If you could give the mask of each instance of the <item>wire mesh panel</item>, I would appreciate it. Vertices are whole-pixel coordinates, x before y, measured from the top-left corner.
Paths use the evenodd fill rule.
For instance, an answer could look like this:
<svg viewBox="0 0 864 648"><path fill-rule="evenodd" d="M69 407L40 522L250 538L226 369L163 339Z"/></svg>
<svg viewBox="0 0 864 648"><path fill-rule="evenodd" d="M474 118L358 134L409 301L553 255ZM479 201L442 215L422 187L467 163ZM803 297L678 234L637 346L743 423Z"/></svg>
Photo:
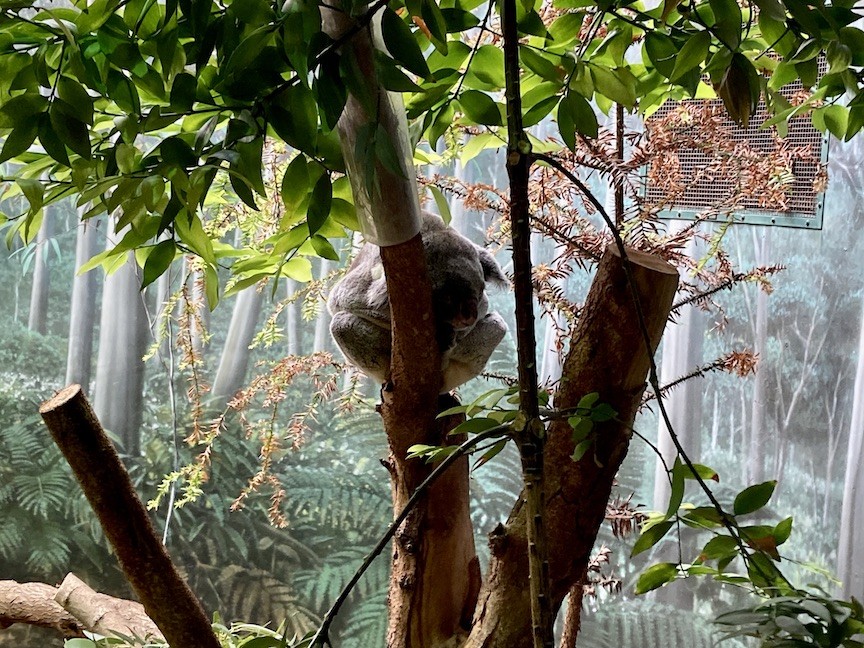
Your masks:
<svg viewBox="0 0 864 648"><path fill-rule="evenodd" d="M691 220L697 218L758 224L821 229L826 184L827 138L812 125L809 115L793 117L788 123L787 131L782 138L775 126L762 127L769 116L762 102L746 128L728 118L721 100L700 100L668 101L646 121L648 137L664 139L674 144L653 162L647 172L644 197L647 205L653 205L660 218ZM795 100L794 87L787 98Z"/></svg>

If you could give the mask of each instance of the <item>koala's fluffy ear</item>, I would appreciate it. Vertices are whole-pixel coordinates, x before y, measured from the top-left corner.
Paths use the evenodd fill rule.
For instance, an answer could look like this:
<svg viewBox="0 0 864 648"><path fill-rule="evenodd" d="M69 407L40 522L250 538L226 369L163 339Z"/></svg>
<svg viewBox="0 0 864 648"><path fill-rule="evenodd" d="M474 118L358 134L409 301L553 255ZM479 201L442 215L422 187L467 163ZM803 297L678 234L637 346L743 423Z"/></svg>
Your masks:
<svg viewBox="0 0 864 648"><path fill-rule="evenodd" d="M484 273L484 279L488 282L493 283L501 287L509 285L508 279L497 262L492 254L486 249L478 246L479 259Z"/></svg>

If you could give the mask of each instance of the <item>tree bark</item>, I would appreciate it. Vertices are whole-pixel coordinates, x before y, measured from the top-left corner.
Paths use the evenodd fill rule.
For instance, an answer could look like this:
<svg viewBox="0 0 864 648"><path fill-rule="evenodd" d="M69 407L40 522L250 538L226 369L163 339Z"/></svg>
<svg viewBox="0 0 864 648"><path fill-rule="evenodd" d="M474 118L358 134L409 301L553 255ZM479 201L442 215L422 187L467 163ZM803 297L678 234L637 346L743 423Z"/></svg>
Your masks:
<svg viewBox="0 0 864 648"><path fill-rule="evenodd" d="M55 630L65 637L84 637L82 624L53 599L58 589L47 584L35 582L23 583L3 579L0 583L0 630L17 623L31 625Z"/></svg>
<svg viewBox="0 0 864 648"><path fill-rule="evenodd" d="M117 271L105 278L103 288L98 357L93 401L95 410L102 424L122 441L124 451L131 455L140 453L140 429L143 412L143 390L145 367L143 356L146 351L148 332L148 322L140 288L137 263L130 252L127 260ZM114 242L109 238L108 245L113 246Z"/></svg>
<svg viewBox="0 0 864 648"><path fill-rule="evenodd" d="M213 383L212 394L217 403L224 404L241 388L247 372L250 355L249 347L253 340L264 298L263 291L258 291L255 285L239 292L237 296L219 366Z"/></svg>
<svg viewBox="0 0 864 648"><path fill-rule="evenodd" d="M122 570L142 603L147 614L157 625L173 648L218 648L219 644L200 604L174 567L131 483L129 476L79 386L71 384L40 406L40 413L53 438L68 462L116 554Z"/></svg>
<svg viewBox="0 0 864 648"><path fill-rule="evenodd" d="M73 281L70 310L70 319L66 374L66 384L78 383L88 390L91 378L93 343L95 323L97 283L98 276L95 269L83 274L76 274ZM97 242L98 232L95 221L91 219L82 222L77 226L75 267L79 268L97 253Z"/></svg>
<svg viewBox="0 0 864 648"><path fill-rule="evenodd" d="M549 555L553 608L558 609L564 596L584 572L599 528L603 520L614 477L627 451L631 426L640 403L650 365L624 263L613 248L609 248L601 261L581 316L573 335L564 367L562 384L555 398L556 409L573 408L585 394L598 392L601 402L610 404L618 413L617 420L595 425L595 442L582 459L574 463L571 457L574 447L568 422L557 420L551 424L546 449L546 527L550 541ZM521 497L505 526L500 527L489 536L493 559L475 613L475 624L467 645L473 648L509 648L526 645L531 634L525 510ZM648 333L651 355L658 345L670 311L678 280L678 272L659 258L628 249L629 268Z"/></svg>
<svg viewBox="0 0 864 648"><path fill-rule="evenodd" d="M447 443L446 430L436 419L441 382L441 355L435 338L431 288L419 228L421 219L406 119L377 78L372 30L368 23L360 26L349 13L329 10L322 11L325 32L335 39L354 33L340 53L354 58L371 95L376 114L367 114L361 102L350 94L338 128L359 217L366 223L365 235L382 244L381 255L391 307L392 337L391 376L382 393L381 411L390 449L389 466L395 512L401 511L415 489L431 471L429 466L418 460L405 460L408 448L419 443L438 445ZM427 498L409 515L395 536L389 596L388 646L392 648L424 648L438 645L469 628L479 583L479 565L475 554L468 495L468 463L466 458L453 466L430 490ZM357 131L372 124L391 141L403 170L396 174L378 161L372 168L356 158ZM375 188L367 193L368 179Z"/></svg>
<svg viewBox="0 0 864 648"><path fill-rule="evenodd" d="M50 283L50 274L47 261L49 240L53 234L54 207L45 208L43 219L37 236L36 249L33 259L33 280L31 290L28 318L28 329L43 335L47 333L47 319Z"/></svg>
<svg viewBox="0 0 864 648"><path fill-rule="evenodd" d="M842 597L847 599L852 596L859 599L864 598L864 472L861 468L864 463L864 313L862 313L857 365L853 395L853 404L848 443L845 480L843 492L837 574L842 583Z"/></svg>
<svg viewBox="0 0 864 648"><path fill-rule="evenodd" d="M152 619L148 617L142 604L137 602L113 597L93 590L73 574L67 574L54 596L54 600L76 619L89 631L105 636L118 633L128 635L132 634L144 638L150 637L164 642L164 637Z"/></svg>

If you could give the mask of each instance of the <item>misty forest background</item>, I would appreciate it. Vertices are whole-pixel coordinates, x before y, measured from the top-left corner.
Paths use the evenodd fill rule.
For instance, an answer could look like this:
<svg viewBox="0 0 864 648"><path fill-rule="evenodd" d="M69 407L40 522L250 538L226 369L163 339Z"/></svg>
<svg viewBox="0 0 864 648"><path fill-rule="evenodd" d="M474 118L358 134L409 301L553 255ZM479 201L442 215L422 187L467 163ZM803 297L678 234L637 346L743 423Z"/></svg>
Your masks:
<svg viewBox="0 0 864 648"><path fill-rule="evenodd" d="M287 356L326 352L343 361L329 335L324 296L340 270L337 262L315 259L311 286L290 282L244 289L209 313L195 306L202 301L194 267L175 261L170 273L142 292L132 264L106 278L100 269L75 277L80 261L106 248L106 221L92 219L83 231L73 202L50 207L37 241L0 252L0 579L57 583L71 570L96 589L119 596L130 596L96 521L37 414L38 404L71 380L84 383L104 425L113 432L143 499L152 500L166 475L195 460L197 450L184 444L193 421L217 418L240 389L251 402L241 415L230 412L221 419L222 433L213 446L212 471L200 497L178 509L170 505L185 494L168 490L154 514L171 552L208 608L219 610L223 618L259 622L284 619L300 634L313 627L389 521L392 504L382 459L387 447L376 410L378 386L334 366L326 356L311 356L312 377L281 374L282 403L247 388ZM669 405L675 426L692 458L719 471L718 497L728 501L746 485L775 478L780 482L766 518L794 517L795 533L783 555L800 562L789 571L800 580L836 592L842 505L856 494L844 491L847 450L864 432L852 419L856 390L864 290L864 257L859 239L864 223L864 146L859 138L845 145L832 140L823 230L735 225L726 232L723 243L738 267L781 264L786 268L771 278L771 293L752 283L713 296L720 309L708 313L686 306L668 326L661 351L662 383L668 383L732 349L751 349L760 356L756 372L744 378L714 371L671 390ZM632 560L628 556L636 535L605 525L598 544L608 548L609 567L588 605L581 645L650 646L659 645L711 646L709 619L745 599L732 588L688 578L638 600L631 592L640 569L659 560L677 560L678 547L673 538ZM508 450L473 472L474 521L479 551L486 552L485 534L505 517L521 484L518 457ZM340 647L381 645L386 623L387 560L380 559L364 578L338 622ZM634 442L618 479L617 494L651 510L665 508L669 496L655 452L645 442ZM258 472L262 438L273 422L284 436L272 470L282 483L248 495L241 511L228 508ZM469 181L504 186L500 156L488 149L466 164L433 169ZM449 204L455 228L482 245L493 216L468 210L456 198ZM554 382L560 369L552 319L540 323L542 380ZM0 633L0 645L44 645L61 640L26 626ZM499 375L513 376L514 340L509 334L486 369ZM591 277L588 271L574 274L561 287L570 299L581 302ZM652 442L659 437L656 412L647 404L635 427ZM490 298L513 330L512 293L497 290ZM463 403L500 383L480 378L459 389ZM538 263L552 261L555 245L538 235L533 255ZM202 400L187 398L191 379L212 387ZM191 374L184 360L192 348L203 360ZM175 317L166 328L160 313L166 301ZM595 190L606 191L600 179L587 177ZM271 526L269 518L284 516L284 527ZM507 249L497 255L507 271Z"/></svg>

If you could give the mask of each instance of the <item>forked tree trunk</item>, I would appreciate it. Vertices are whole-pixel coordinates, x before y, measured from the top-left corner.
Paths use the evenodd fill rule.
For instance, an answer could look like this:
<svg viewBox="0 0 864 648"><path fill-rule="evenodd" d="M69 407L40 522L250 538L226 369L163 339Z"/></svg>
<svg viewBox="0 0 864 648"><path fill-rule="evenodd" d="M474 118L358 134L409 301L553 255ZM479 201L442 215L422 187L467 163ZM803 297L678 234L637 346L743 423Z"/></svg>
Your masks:
<svg viewBox="0 0 864 648"><path fill-rule="evenodd" d="M617 412L619 419L596 425L596 441L579 462L571 461L574 445L568 422L557 420L550 425L545 460L546 515L553 607L557 610L565 595L585 570L599 528L603 520L613 481L628 448L631 427L644 390L649 359L623 262L614 249L609 248L602 259L571 341L564 367L562 385L554 400L556 409L574 407L584 395L597 391L601 402L610 404ZM525 510L520 498L506 524L491 534L492 561L475 614L475 625L467 644L472 648L508 648L530 645L531 631ZM629 249L630 271L644 316L652 355L664 330L678 282L678 271L656 257Z"/></svg>

